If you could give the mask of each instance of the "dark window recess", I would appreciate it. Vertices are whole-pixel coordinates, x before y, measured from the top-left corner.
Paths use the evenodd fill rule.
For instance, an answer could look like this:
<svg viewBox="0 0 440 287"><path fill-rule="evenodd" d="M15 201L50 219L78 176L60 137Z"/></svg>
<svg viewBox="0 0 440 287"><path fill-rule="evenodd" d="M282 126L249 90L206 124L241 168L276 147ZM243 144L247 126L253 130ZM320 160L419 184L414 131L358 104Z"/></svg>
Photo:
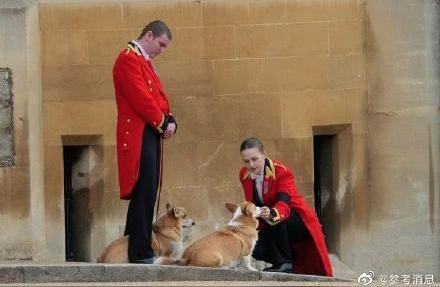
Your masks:
<svg viewBox="0 0 440 287"><path fill-rule="evenodd" d="M315 210L322 225L324 224L325 212L324 212L328 207L329 200L331 196L333 187L333 162L332 145L333 135L319 135L314 137L314 176L315 174L314 187Z"/></svg>
<svg viewBox="0 0 440 287"><path fill-rule="evenodd" d="M78 181L81 180L84 184L84 179L89 177L89 171L83 170L80 172L73 167L78 163L87 166L89 165L88 156L80 156L85 153L88 155L89 150L88 146L63 146L64 170L64 205L65 213L65 243L66 261L81 262L90 262L91 239L91 212L89 208L90 204L90 192L89 188L84 186L78 189ZM75 188L75 182L77 187Z"/></svg>
<svg viewBox="0 0 440 287"><path fill-rule="evenodd" d="M14 139L13 116L13 105L12 82L12 73L11 69L7 68L0 68L0 167L9 167L14 166L15 157L14 146Z"/></svg>

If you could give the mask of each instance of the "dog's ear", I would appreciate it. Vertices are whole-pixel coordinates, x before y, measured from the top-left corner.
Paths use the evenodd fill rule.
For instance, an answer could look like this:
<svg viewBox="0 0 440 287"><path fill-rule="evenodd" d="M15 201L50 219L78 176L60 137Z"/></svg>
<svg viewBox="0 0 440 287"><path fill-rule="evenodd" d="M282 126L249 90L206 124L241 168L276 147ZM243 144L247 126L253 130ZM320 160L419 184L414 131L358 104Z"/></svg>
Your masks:
<svg viewBox="0 0 440 287"><path fill-rule="evenodd" d="M247 202L242 211L243 214L248 215L252 215L255 209L255 205L251 203Z"/></svg>
<svg viewBox="0 0 440 287"><path fill-rule="evenodd" d="M174 205L172 205L169 203L167 203L166 206L166 214L169 216L174 216Z"/></svg>
<svg viewBox="0 0 440 287"><path fill-rule="evenodd" d="M232 213L235 213L236 209L237 209L238 205L234 203L225 203L226 208Z"/></svg>
<svg viewBox="0 0 440 287"><path fill-rule="evenodd" d="M174 206L173 209L174 216L177 218L182 218L186 215L186 211L183 208L177 207Z"/></svg>

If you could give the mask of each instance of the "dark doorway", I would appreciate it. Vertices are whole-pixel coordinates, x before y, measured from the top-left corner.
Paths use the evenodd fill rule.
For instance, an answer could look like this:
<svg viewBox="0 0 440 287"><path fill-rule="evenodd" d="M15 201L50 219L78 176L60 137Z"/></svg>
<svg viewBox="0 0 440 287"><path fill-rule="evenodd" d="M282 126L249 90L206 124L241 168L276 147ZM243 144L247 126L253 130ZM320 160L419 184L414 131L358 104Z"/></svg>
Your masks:
<svg viewBox="0 0 440 287"><path fill-rule="evenodd" d="M339 230L340 228L339 217L337 213L335 193L336 195L338 172L337 139L337 135L314 135L314 186L315 208L318 217L321 223L323 231L329 252L338 254Z"/></svg>
<svg viewBox="0 0 440 287"><path fill-rule="evenodd" d="M88 177L89 173L88 166L89 164L88 160L89 146L63 146L64 172L64 200L65 222L65 247L66 261L85 262L90 262L90 244L91 224L89 206L89 198Z"/></svg>

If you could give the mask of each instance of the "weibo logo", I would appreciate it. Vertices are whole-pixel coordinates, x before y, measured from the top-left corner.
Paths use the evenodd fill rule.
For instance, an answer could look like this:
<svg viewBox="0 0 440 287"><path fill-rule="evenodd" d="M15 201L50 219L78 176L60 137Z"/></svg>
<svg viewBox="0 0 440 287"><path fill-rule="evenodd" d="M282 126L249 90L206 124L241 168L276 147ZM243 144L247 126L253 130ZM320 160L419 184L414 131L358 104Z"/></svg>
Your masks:
<svg viewBox="0 0 440 287"><path fill-rule="evenodd" d="M374 274L374 272L372 271L367 272L369 273L363 273L359 276L357 280L360 284L365 286L371 284L373 280Z"/></svg>

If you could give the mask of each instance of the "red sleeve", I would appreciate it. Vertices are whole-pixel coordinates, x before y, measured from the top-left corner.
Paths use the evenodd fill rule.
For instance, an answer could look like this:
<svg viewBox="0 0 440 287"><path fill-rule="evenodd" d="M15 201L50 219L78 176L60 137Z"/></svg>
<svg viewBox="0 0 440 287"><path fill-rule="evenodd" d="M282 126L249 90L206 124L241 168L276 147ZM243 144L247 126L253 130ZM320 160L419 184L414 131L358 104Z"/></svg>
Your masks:
<svg viewBox="0 0 440 287"><path fill-rule="evenodd" d="M140 64L133 53L123 54L119 57L114 70L114 79L123 90L123 95L135 112L151 126L157 128L161 126L164 120L164 115L152 94L150 93L145 80L143 77L142 69Z"/></svg>
<svg viewBox="0 0 440 287"><path fill-rule="evenodd" d="M295 188L294 183L293 175L288 169L280 168L277 177L276 193L277 201L272 207L278 215L272 220L277 221L282 221L288 219L290 215L291 210L290 205L291 197L293 196Z"/></svg>

